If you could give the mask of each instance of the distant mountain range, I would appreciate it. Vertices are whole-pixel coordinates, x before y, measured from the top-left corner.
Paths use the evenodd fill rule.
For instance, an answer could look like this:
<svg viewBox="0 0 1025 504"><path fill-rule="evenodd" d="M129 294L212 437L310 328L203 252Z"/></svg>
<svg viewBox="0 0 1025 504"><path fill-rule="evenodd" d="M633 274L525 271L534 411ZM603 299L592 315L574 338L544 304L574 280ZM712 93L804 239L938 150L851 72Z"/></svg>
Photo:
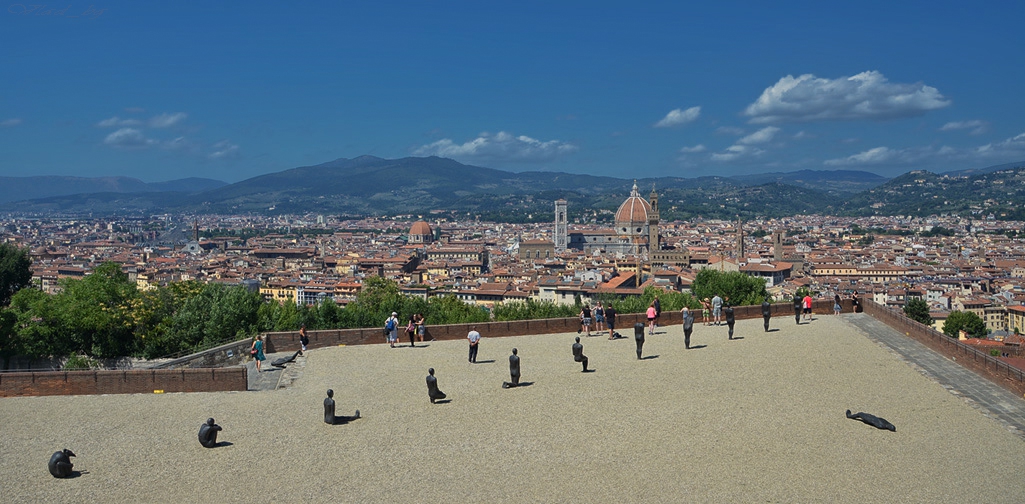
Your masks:
<svg viewBox="0 0 1025 504"><path fill-rule="evenodd" d="M0 203L78 194L99 193L181 192L186 193L198 193L227 185L226 182L202 178L189 178L157 183L146 183L138 179L126 177L98 177L94 178L59 176L31 176L29 177L0 177Z"/></svg>
<svg viewBox="0 0 1025 504"><path fill-rule="evenodd" d="M554 199L565 198L575 219L605 221L629 193L634 180L555 172L510 172L468 165L438 157L390 159L362 156L258 176L232 184L206 179L189 179L151 184L124 177L95 178L53 177L0 178L0 211L35 213L147 214L168 212L187 213L217 213L374 215L429 214L475 215L483 220L512 222L548 220ZM1023 207L1022 179L1025 162L939 175L919 170L891 179L860 171L804 171L723 177L665 177L636 179L645 197L653 187L658 190L662 219L688 218L696 216L725 218L766 216L775 217L807 213L859 215L997 211L1007 218L1015 214L1011 204Z"/></svg>

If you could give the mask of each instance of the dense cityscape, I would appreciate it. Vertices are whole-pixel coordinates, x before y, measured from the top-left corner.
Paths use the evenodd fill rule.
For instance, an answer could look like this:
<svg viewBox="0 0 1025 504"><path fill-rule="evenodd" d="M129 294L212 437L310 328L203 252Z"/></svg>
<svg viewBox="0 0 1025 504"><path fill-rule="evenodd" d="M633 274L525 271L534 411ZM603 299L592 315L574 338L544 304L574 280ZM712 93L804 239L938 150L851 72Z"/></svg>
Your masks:
<svg viewBox="0 0 1025 504"><path fill-rule="evenodd" d="M329 215L235 216L227 215L158 215L147 218L29 218L10 216L0 219L2 241L30 250L33 286L50 294L60 291L62 278L82 278L104 262L115 262L141 290L183 281L246 286L261 293L265 300L306 306L330 301L342 308L357 297L367 277L380 277L395 281L405 295L419 297L454 296L466 303L492 309L496 304L530 300L565 305L593 302L599 295L638 296L648 287L688 293L698 271L708 268L763 278L774 301L789 300L798 289L807 288L821 299L848 298L853 294L899 309L913 299L925 300L934 326L941 330L950 312L973 312L985 322L987 337L973 341L981 345L1019 344L1025 316L1025 238L1016 232L1023 223L954 216L845 218L813 215L742 221L698 219L687 222L660 222L655 189L645 199L635 188L613 216L569 219L565 200L554 201L550 223L512 224L411 215L343 220Z"/></svg>

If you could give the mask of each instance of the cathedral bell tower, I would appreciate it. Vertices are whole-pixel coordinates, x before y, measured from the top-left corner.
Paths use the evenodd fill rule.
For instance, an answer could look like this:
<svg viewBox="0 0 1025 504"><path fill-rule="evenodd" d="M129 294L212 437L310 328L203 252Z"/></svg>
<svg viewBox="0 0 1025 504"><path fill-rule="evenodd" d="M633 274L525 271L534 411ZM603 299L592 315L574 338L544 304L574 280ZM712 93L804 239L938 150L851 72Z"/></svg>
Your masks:
<svg viewBox="0 0 1025 504"><path fill-rule="evenodd" d="M653 187L648 199L652 208L651 209L648 215L649 249L649 253L656 251L660 249L659 238L659 223L660 219L658 207L658 197L653 184Z"/></svg>

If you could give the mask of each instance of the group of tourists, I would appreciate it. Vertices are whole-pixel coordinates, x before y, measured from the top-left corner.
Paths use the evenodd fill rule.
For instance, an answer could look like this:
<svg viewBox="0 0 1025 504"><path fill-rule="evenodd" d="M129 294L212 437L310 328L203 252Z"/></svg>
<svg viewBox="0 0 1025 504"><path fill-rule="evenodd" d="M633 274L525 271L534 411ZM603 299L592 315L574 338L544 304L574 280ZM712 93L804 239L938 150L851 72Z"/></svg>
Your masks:
<svg viewBox="0 0 1025 504"><path fill-rule="evenodd" d="M418 338L420 342L424 342L426 333L425 324L425 317L420 313L412 313L409 318L405 331L410 343L410 347L415 346L415 339ZM397 312L392 312L390 317L385 322L384 329L384 333L386 340L393 349L398 342L398 333L399 321Z"/></svg>
<svg viewBox="0 0 1025 504"><path fill-rule="evenodd" d="M609 340L614 339L616 312L614 308L610 303L607 307L600 301L593 306L586 304L583 305L578 315L581 326L577 333L585 333L589 337L591 333L592 320L595 328L596 334L600 334L605 331L607 325L609 333Z"/></svg>

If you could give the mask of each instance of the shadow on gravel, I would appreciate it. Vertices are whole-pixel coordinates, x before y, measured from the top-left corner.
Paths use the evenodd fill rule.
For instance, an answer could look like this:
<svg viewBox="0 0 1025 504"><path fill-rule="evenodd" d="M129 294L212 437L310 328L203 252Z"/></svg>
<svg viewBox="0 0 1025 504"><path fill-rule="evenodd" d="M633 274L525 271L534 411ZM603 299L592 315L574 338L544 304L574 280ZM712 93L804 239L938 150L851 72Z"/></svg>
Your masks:
<svg viewBox="0 0 1025 504"><path fill-rule="evenodd" d="M694 349L698 349L705 348L708 346L706 345L692 345L689 349L693 350Z"/></svg>
<svg viewBox="0 0 1025 504"><path fill-rule="evenodd" d="M232 446L233 446L233 443L225 441L220 441L213 447L216 448Z"/></svg>
<svg viewBox="0 0 1025 504"><path fill-rule="evenodd" d="M595 369L587 369L589 370L584 370L581 372L586 373L591 373L595 372Z"/></svg>
<svg viewBox="0 0 1025 504"><path fill-rule="evenodd" d="M494 363L497 361L493 359L489 359L491 360L483 360L472 363L475 364L487 364Z"/></svg>
<svg viewBox="0 0 1025 504"><path fill-rule="evenodd" d="M440 400L436 400L434 404L446 404L451 402L453 400L449 399L442 399Z"/></svg>
<svg viewBox="0 0 1025 504"><path fill-rule="evenodd" d="M660 356L656 354L657 355L651 355L642 357L640 360L647 360L656 359Z"/></svg>

